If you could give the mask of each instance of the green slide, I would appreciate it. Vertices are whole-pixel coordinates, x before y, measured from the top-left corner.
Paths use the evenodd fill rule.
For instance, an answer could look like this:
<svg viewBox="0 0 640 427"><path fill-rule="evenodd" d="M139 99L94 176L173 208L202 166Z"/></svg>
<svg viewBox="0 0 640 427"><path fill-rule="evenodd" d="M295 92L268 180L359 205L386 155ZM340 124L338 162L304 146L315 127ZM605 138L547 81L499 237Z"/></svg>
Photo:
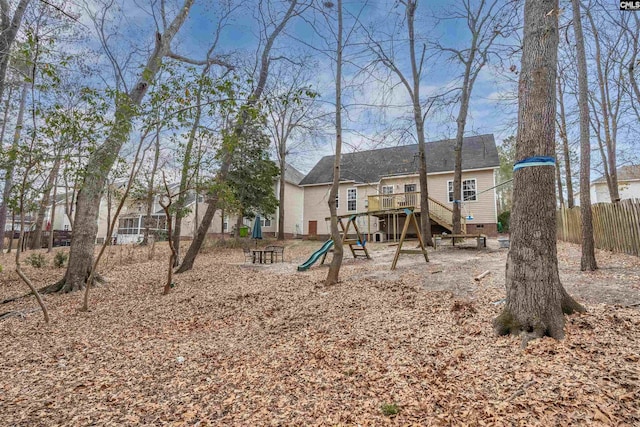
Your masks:
<svg viewBox="0 0 640 427"><path fill-rule="evenodd" d="M307 261L297 267L298 271L304 271L308 270L310 266L317 262L320 257L326 254L333 245L335 243L330 239L324 243L322 247L311 255Z"/></svg>

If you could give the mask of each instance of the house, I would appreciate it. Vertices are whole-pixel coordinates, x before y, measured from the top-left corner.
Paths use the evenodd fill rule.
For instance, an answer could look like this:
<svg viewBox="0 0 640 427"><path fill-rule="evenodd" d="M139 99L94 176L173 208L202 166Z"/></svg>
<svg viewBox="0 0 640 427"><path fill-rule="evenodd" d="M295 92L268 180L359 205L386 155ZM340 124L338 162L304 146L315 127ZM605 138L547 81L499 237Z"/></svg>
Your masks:
<svg viewBox="0 0 640 427"><path fill-rule="evenodd" d="M619 194L621 199L631 199L636 198L640 199L640 165L629 165L618 168L617 173ZM611 201L608 187L606 177L603 176L591 182L590 187L590 195L592 204L599 203L610 203Z"/></svg>
<svg viewBox="0 0 640 427"><path fill-rule="evenodd" d="M262 235L277 236L278 232L278 220L280 209L284 209L285 214L284 223L284 233L286 238L294 238L302 235L303 224L304 194L304 189L299 185L300 181L304 178L304 174L299 171L290 164L286 164L284 174L285 181L284 196L284 206L278 206L274 215L270 217L261 217ZM230 232L226 224L231 224L232 229L237 221L237 217L231 214L225 221L224 232ZM274 184L274 193L277 199L280 193L280 180L278 176ZM253 221L247 218L243 218L243 224L250 227L253 225ZM221 228L217 227L214 232L219 233Z"/></svg>
<svg viewBox="0 0 640 427"><path fill-rule="evenodd" d="M420 194L418 144L365 151L343 154L341 160L341 180L337 198L338 215L369 213L358 217L357 223L361 231L367 234L370 240L381 240L396 237L400 234L404 223L403 207L419 207ZM432 233L452 232L451 216L454 200L462 200L462 214L466 219L466 233L482 233L492 236L497 235L497 216L495 184L496 171L499 167L499 159L493 134L464 138L462 152L463 188L461 197L454 197L453 191L454 163L454 140L443 140L426 143L426 152ZM328 221L329 211L327 201L333 177L334 156L324 156L300 183L304 190L304 235L326 236L330 234ZM411 227L408 233L416 233Z"/></svg>
<svg viewBox="0 0 640 427"><path fill-rule="evenodd" d="M302 233L303 215L303 189L298 184L304 175L293 167L287 164L285 168L285 235L293 238ZM146 205L144 201L131 199L125 203L118 217L115 230L111 237L119 244L134 243L142 241L145 229ZM207 207L206 200L203 195L191 191L187 193L185 207L189 212L182 218L181 227L181 239L191 239L195 234ZM109 219L117 207L117 201L103 196L100 205L98 223L97 243L102 243L106 237L108 228ZM212 235L219 236L232 232L238 216L227 214L218 209L207 232ZM159 202L159 197L155 196L153 203L151 231L155 234L161 234L167 230L166 216ZM273 218L261 218L261 222L263 234L277 236L278 228L278 210ZM279 196L279 178L274 184L274 195ZM170 185L169 190L173 193L177 193L179 184ZM243 224L251 226L253 221L243 217Z"/></svg>
<svg viewBox="0 0 640 427"><path fill-rule="evenodd" d="M273 232L275 236L278 232L278 220L280 209L284 209L285 214L284 223L284 233L287 238L294 238L303 234L304 208L304 189L299 185L305 175L290 165L286 163L284 172L285 184L284 194L285 193L283 206L278 206L273 220L271 220L269 225L264 224L263 233L268 233ZM274 190L277 198L279 198L280 186L280 180L277 179Z"/></svg>

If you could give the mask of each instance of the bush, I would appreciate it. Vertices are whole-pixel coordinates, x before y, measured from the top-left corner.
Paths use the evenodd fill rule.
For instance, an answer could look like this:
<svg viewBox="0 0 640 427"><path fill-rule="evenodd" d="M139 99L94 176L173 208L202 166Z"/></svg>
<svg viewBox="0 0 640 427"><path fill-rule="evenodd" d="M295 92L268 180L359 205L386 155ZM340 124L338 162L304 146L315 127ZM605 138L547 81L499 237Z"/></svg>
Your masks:
<svg viewBox="0 0 640 427"><path fill-rule="evenodd" d="M168 235L167 231L163 230L156 230L155 233L155 241L157 242L161 242L168 241Z"/></svg>
<svg viewBox="0 0 640 427"><path fill-rule="evenodd" d="M400 410L400 408L395 404L383 404L381 408L382 411L385 416L394 416L398 414Z"/></svg>
<svg viewBox="0 0 640 427"><path fill-rule="evenodd" d="M510 215L510 211L504 211L498 215L498 221L502 224L504 233L509 231Z"/></svg>
<svg viewBox="0 0 640 427"><path fill-rule="evenodd" d="M41 268L47 265L47 263L43 254L35 253L32 254L25 258L25 263L35 268Z"/></svg>
<svg viewBox="0 0 640 427"><path fill-rule="evenodd" d="M65 265L68 259L68 254L64 252L60 251L57 251L54 257L53 263L56 268L63 268Z"/></svg>

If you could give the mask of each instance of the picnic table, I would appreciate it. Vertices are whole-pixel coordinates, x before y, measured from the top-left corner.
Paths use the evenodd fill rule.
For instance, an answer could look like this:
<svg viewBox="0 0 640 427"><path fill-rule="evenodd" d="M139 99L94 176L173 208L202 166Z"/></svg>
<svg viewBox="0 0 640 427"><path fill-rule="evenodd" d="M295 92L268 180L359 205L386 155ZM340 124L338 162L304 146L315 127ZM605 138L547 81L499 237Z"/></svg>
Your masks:
<svg viewBox="0 0 640 427"><path fill-rule="evenodd" d="M275 250L271 249L251 249L254 265L257 260L259 264L264 264L268 262L273 263Z"/></svg>

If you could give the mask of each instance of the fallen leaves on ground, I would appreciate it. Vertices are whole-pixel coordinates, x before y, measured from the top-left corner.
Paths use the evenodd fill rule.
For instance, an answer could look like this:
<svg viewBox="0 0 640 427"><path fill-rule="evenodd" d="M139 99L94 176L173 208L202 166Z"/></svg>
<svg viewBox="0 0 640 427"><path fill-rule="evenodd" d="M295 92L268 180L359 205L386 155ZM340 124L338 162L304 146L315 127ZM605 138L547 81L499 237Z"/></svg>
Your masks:
<svg viewBox="0 0 640 427"><path fill-rule="evenodd" d="M200 256L193 271L175 276L176 286L168 296L160 295L166 272L166 248L158 248L155 259L147 262L144 255L114 258L103 273L109 283L91 291L91 312L80 312L81 294L45 296L53 322L46 326L39 312L1 322L0 424L5 425L340 425L482 425L527 426L572 425L640 425L640 314L634 309L586 301L589 313L567 317L566 339L560 342L546 338L532 342L522 351L518 337L495 337L490 323L502 307L493 303L502 298L500 271L476 283L472 278L504 252L457 250L431 252L429 266L415 256L402 257L397 272L388 272L394 248L381 247L373 252L374 261L345 260L339 285L324 287L327 267L314 266L309 272L297 273L294 267L321 244L317 242L287 242L286 263L269 266L246 265L240 249L222 249ZM0 294L3 299L24 290L7 269L6 258ZM52 269L29 270L41 286L58 278L64 271ZM30 309L36 302L26 299L4 306L13 310ZM566 265L565 277L581 278ZM606 261L599 277L606 281ZM574 250L562 245L561 256Z"/></svg>

